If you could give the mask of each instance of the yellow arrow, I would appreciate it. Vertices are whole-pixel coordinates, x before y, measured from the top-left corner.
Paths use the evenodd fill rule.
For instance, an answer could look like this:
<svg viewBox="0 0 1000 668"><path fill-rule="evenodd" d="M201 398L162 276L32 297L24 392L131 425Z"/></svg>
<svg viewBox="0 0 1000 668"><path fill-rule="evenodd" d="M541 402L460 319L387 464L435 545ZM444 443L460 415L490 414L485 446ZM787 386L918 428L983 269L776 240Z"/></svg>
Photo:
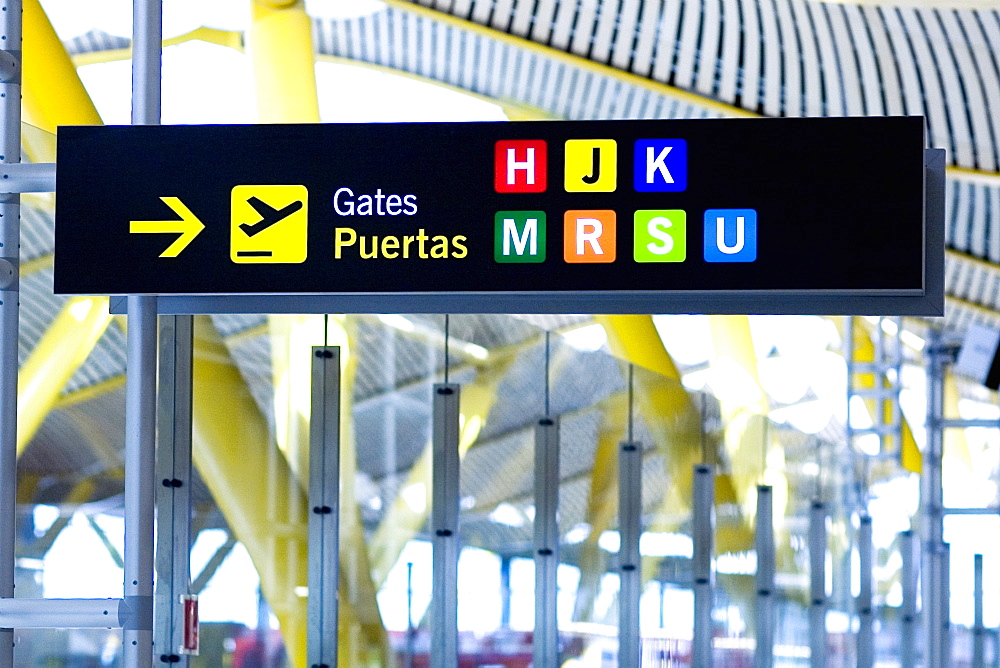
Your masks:
<svg viewBox="0 0 1000 668"><path fill-rule="evenodd" d="M180 217L180 220L154 221L130 221L130 233L180 233L180 236L158 257L176 257L198 236L205 226L178 197L159 197L163 202Z"/></svg>

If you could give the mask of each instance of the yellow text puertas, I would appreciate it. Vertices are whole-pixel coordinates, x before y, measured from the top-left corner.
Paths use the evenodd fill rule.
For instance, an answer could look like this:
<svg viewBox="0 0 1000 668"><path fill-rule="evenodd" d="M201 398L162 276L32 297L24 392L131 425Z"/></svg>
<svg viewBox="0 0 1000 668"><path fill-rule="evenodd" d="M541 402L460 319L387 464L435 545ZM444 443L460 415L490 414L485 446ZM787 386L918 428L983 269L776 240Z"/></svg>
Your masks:
<svg viewBox="0 0 1000 668"><path fill-rule="evenodd" d="M240 185L233 188L231 198L230 256L234 263L260 264L269 263L300 263L306 261L308 249L308 192L304 185Z"/></svg>

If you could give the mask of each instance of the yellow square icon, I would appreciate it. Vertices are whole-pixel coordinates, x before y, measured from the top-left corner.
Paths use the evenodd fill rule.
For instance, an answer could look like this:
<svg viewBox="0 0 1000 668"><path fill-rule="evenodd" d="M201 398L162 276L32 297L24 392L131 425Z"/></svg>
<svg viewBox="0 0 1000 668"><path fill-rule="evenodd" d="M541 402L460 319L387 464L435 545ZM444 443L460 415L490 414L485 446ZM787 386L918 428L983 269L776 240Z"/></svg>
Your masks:
<svg viewBox="0 0 1000 668"><path fill-rule="evenodd" d="M617 148L616 141L611 139L575 139L566 141L565 148L565 191L570 192L614 192L617 186Z"/></svg>
<svg viewBox="0 0 1000 668"><path fill-rule="evenodd" d="M307 256L308 224L307 208L308 193L306 187L301 185L241 185L233 188L231 196L231 260L236 263L300 263L305 261Z"/></svg>

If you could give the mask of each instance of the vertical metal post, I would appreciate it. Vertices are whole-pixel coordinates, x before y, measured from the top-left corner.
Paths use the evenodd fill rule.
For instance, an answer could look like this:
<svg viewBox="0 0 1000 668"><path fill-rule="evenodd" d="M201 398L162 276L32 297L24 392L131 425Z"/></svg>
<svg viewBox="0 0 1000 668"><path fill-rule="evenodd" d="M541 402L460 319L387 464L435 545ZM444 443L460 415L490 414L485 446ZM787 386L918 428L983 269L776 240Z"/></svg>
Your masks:
<svg viewBox="0 0 1000 668"><path fill-rule="evenodd" d="M706 464L697 464L694 468L693 543L693 577L695 614L694 619L693 665L703 668L710 668L713 664L712 641L712 612L714 589L714 519L715 479L713 466Z"/></svg>
<svg viewBox="0 0 1000 668"><path fill-rule="evenodd" d="M126 668L149 668L152 664L152 631L154 504L155 451L157 318L155 297L128 296L128 316L126 400L125 479L125 514L124 593L130 615L123 629L124 656Z"/></svg>
<svg viewBox="0 0 1000 668"><path fill-rule="evenodd" d="M133 0L133 51L132 74L132 123L136 125L159 125L161 116L161 78L162 0Z"/></svg>
<svg viewBox="0 0 1000 668"><path fill-rule="evenodd" d="M917 620L918 562L916 537L913 531L905 531L899 535L899 547L902 559L901 574L902 593L900 649L901 668L916 668L917 662Z"/></svg>
<svg viewBox="0 0 1000 668"><path fill-rule="evenodd" d="M406 643L403 668L413 668L415 649L415 637L416 629L414 628L413 617L413 562L407 562L407 628Z"/></svg>
<svg viewBox="0 0 1000 668"><path fill-rule="evenodd" d="M773 495L772 486L758 484L755 535L755 547L757 558L757 570L755 578L756 590L756 631L755 668L771 668L773 664L774 628L775 623L774 594L776 567L776 558L773 519Z"/></svg>
<svg viewBox="0 0 1000 668"><path fill-rule="evenodd" d="M640 625L641 566L640 545L642 514L642 448L640 442L626 441L620 445L618 462L619 470L619 523L620 543L619 554L620 576L619 609L619 666L639 666L641 646Z"/></svg>
<svg viewBox="0 0 1000 668"><path fill-rule="evenodd" d="M944 374L948 356L943 347L940 332L931 328L925 350L928 356L927 369L927 432L921 479L923 486L921 492L923 563L921 574L922 613L924 618L926 643L924 650L926 668L947 668L941 661L943 646L942 592L946 591L946 584L942 583L943 505L942 470L944 399Z"/></svg>
<svg viewBox="0 0 1000 668"><path fill-rule="evenodd" d="M859 625L857 655L857 662L858 668L872 668L874 660L873 561L873 551L872 518L866 513L862 513L859 522L858 539L860 586L857 602L857 611L859 619Z"/></svg>
<svg viewBox="0 0 1000 668"><path fill-rule="evenodd" d="M191 500L191 483L192 475L191 442L193 320L190 316L164 316L160 321L159 401L156 458L156 478L161 483L155 486L158 513L157 532L154 649L161 662L169 662L183 667L188 665L188 657L180 652L184 639L183 607L180 596L190 594Z"/></svg>
<svg viewBox="0 0 1000 668"><path fill-rule="evenodd" d="M534 455L535 461L534 484L535 514L534 520L535 614L533 645L534 665L540 668L557 668L559 651L557 612L557 575L559 559L558 503L559 499L559 420L547 416L540 419L535 429L535 442Z"/></svg>
<svg viewBox="0 0 1000 668"><path fill-rule="evenodd" d="M940 547L940 589L939 593L940 607L941 636L940 651L940 667L945 668L951 666L951 633L950 610L950 544L942 543Z"/></svg>
<svg viewBox="0 0 1000 668"><path fill-rule="evenodd" d="M500 625L502 629L506 630L510 628L511 610L511 556L504 555L500 557L501 605L501 616Z"/></svg>
<svg viewBox="0 0 1000 668"><path fill-rule="evenodd" d="M337 663L339 559L340 466L340 347L313 346L312 351L312 375L309 455L310 467L309 483L308 562L308 580L307 663L318 668L335 668Z"/></svg>
<svg viewBox="0 0 1000 668"><path fill-rule="evenodd" d="M20 199L19 194L0 194L0 598L14 597L15 530L16 522L17 400L18 378ZM3 47L0 51L0 163L19 163L21 159L21 47L22 0L5 2L0 15L0 32ZM0 668L13 667L14 634L12 629L0 629Z"/></svg>
<svg viewBox="0 0 1000 668"><path fill-rule="evenodd" d="M826 610L827 606L826 587L826 554L827 542L826 519L826 507L822 501L815 500L811 503L809 521L810 600L810 613L809 624L811 659L810 664L812 668L825 668L827 651L826 632Z"/></svg>
<svg viewBox="0 0 1000 668"><path fill-rule="evenodd" d="M444 383L434 385L433 406L432 522L433 542L433 574L431 612L431 668L458 668L457 600L457 575L459 551L458 519L459 515L459 426L460 385Z"/></svg>
<svg viewBox="0 0 1000 668"><path fill-rule="evenodd" d="M974 612L973 635L973 659L972 664L973 668L983 668L985 664L985 637L986 631L983 618L983 555L977 553L974 557Z"/></svg>
<svg viewBox="0 0 1000 668"><path fill-rule="evenodd" d="M123 629L124 661L126 668L149 668L152 664L152 634L154 495L155 455L157 316L156 296L129 295L128 300L128 351L126 389L125 490L125 545L124 594L131 615ZM160 0L133 0L132 123L138 125L156 125L160 122L162 9Z"/></svg>

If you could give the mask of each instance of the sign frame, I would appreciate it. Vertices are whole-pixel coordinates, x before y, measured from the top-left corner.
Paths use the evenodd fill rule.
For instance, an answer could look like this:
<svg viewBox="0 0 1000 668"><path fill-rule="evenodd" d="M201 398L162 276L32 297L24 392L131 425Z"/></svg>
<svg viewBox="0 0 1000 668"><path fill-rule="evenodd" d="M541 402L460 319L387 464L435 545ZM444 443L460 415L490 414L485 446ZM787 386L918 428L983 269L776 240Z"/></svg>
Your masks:
<svg viewBox="0 0 1000 668"><path fill-rule="evenodd" d="M863 314L940 316L944 309L944 150L923 149L921 117L889 119L793 119L764 121L751 132L747 121L664 121L662 126L642 121L488 124L425 124L333 126L194 126L151 134L148 129L65 128L64 182L57 191L55 289L65 294L143 294L157 297L159 313L320 313L339 312ZM488 180L475 169L460 192L443 176L467 169L469 157L491 153L497 152ZM113 248L114 262L103 272L92 258L92 248ZM696 223L704 209L704 253L685 228ZM700 175L692 188L672 188L674 176L686 181L689 169ZM769 222L758 252L757 212ZM647 193L639 176L667 179ZM181 149L195 140L205 149L193 157ZM546 178L546 142L557 148ZM124 299L112 299L112 313L124 312ZM616 170L634 177L615 186ZM355 211L353 188L379 196L360 195ZM227 261L218 256L221 245L231 246ZM287 164L277 158L290 151L296 158ZM128 178L121 167L127 164L139 178ZM696 158L688 158L688 145L699 147ZM113 138L117 152L100 148ZM595 134L616 139L572 139ZM661 134L676 139L640 139Z"/></svg>
<svg viewBox="0 0 1000 668"><path fill-rule="evenodd" d="M178 315L271 313L278 314L365 313L513 313L537 314L578 312L626 314L668 313L723 314L848 315L895 315L944 316L944 255L934 250L945 248L945 149L924 149L925 190L924 219L924 290L843 291L785 290L699 291L649 291L645 293L610 291L546 292L367 293L323 294L161 295L157 298L157 313ZM127 313L127 296L113 296L110 302L111 314Z"/></svg>

